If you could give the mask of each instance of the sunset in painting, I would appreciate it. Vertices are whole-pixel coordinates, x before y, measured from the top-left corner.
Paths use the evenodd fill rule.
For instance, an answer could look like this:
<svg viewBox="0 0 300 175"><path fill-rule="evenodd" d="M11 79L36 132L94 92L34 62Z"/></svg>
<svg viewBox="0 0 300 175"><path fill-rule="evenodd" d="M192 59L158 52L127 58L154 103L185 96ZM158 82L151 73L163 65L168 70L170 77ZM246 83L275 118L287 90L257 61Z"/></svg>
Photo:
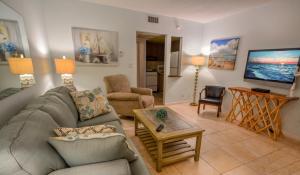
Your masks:
<svg viewBox="0 0 300 175"><path fill-rule="evenodd" d="M299 57L300 53L300 50L294 50L290 51L268 51L252 52L249 56L249 62L253 63L268 64L297 64L298 62Z"/></svg>
<svg viewBox="0 0 300 175"><path fill-rule="evenodd" d="M279 50L263 50L249 51L247 67L245 73L245 78L272 81L288 83L292 83L294 80L294 75L299 60L300 54L300 49L291 49L289 50L283 49Z"/></svg>

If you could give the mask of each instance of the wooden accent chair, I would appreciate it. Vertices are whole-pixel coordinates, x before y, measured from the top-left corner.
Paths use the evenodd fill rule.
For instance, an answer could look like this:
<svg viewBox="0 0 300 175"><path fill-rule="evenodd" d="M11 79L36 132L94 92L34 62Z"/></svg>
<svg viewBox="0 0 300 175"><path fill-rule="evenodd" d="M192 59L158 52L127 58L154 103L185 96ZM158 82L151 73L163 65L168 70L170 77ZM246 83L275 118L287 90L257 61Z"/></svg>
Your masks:
<svg viewBox="0 0 300 175"><path fill-rule="evenodd" d="M221 112L222 103L223 99L223 97L225 94L225 87L219 86L206 86L205 88L201 90L199 97L198 110L198 115L200 112L200 105L203 104L203 111L205 108L206 103L208 105L210 105L217 106L218 108L217 117L219 117L219 113ZM204 98L202 98L203 91L205 94Z"/></svg>
<svg viewBox="0 0 300 175"><path fill-rule="evenodd" d="M126 76L121 74L116 74L118 75L112 75L104 77L104 81L106 86L107 94L107 98L118 114L125 116L133 116L133 109L137 109L154 107L154 98L152 95L152 89L146 88L136 88L130 87L129 81L128 80Z"/></svg>

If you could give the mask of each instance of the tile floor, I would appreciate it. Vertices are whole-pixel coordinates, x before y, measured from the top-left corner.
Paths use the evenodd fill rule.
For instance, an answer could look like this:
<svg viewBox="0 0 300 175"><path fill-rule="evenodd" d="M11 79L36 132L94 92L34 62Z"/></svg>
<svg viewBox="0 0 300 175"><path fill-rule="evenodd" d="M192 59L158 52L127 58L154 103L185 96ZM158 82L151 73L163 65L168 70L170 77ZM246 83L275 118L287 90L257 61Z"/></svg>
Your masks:
<svg viewBox="0 0 300 175"><path fill-rule="evenodd" d="M196 107L189 106L188 104L177 104L173 105L169 105L169 107L181 114L184 118L186 120L197 125L206 130L202 142L200 159L197 163L191 158L187 160L164 167L162 173L157 173L155 170L155 164L145 149L138 137L134 136L134 125L133 120L127 119L122 119L123 126L127 134L133 141L144 158L147 165L150 171L153 175L238 175L300 175L300 144L291 141L282 137L276 142L265 136L259 135L230 123L224 121L224 116L219 118L216 117L215 109L209 108L198 116L196 112ZM194 145L195 141L194 139L190 139L187 141Z"/></svg>

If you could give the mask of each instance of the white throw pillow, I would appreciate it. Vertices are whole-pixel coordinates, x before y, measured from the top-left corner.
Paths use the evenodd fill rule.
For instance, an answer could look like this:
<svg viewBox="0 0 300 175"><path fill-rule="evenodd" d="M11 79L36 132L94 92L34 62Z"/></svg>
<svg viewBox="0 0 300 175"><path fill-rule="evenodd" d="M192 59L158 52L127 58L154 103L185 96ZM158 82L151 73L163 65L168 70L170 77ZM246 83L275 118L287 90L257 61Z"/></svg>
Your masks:
<svg viewBox="0 0 300 175"><path fill-rule="evenodd" d="M117 133L97 133L99 134L85 135L80 135L61 137L50 137L48 141L57 151L65 161L70 167L88 164L94 163L98 163L108 161L120 159L127 159L129 162L137 159L135 152L129 148L127 141L126 143L126 138L123 134Z"/></svg>

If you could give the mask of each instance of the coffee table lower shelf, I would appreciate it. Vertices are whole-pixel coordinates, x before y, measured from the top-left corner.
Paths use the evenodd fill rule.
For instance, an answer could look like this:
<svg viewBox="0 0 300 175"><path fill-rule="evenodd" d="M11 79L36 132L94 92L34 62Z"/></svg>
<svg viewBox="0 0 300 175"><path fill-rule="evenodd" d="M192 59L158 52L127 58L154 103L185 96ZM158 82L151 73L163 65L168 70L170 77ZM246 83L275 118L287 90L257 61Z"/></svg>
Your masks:
<svg viewBox="0 0 300 175"><path fill-rule="evenodd" d="M186 141L182 140L166 143L163 143L162 150L162 162L161 160L162 166L163 166L176 162L190 158L195 156L195 149L190 146ZM157 143L149 132L146 128L139 128L141 129L137 129L136 133L137 135L141 140L154 161L157 161L157 150L158 148Z"/></svg>

